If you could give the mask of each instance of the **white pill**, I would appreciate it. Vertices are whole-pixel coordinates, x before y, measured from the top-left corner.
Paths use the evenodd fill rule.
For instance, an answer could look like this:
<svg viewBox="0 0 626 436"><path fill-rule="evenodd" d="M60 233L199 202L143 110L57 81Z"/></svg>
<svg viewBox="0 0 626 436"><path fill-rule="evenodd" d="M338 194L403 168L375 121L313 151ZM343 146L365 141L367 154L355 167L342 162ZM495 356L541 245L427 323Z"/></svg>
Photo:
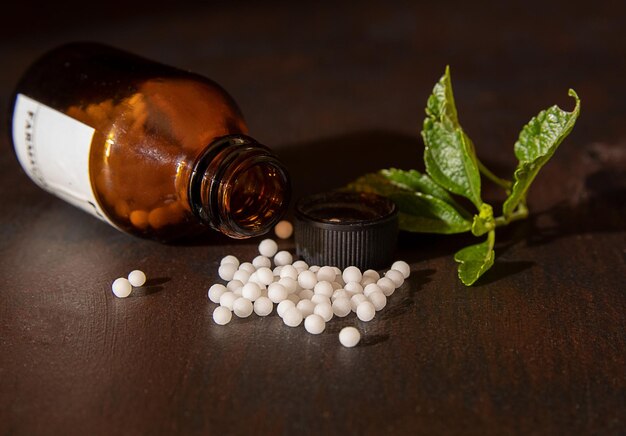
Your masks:
<svg viewBox="0 0 626 436"><path fill-rule="evenodd" d="M369 270L364 271L362 275L363 275L363 279L368 278L372 278L377 281L380 277L380 275L377 271L372 269L367 269Z"/></svg>
<svg viewBox="0 0 626 436"><path fill-rule="evenodd" d="M278 315L282 318L283 317L285 312L289 309L295 307L295 303L292 301L287 299L280 302L277 307L277 311Z"/></svg>
<svg viewBox="0 0 626 436"><path fill-rule="evenodd" d="M274 229L274 231L277 237L281 239L287 239L292 236L293 232L293 226L290 221L284 220L280 220L276 225Z"/></svg>
<svg viewBox="0 0 626 436"><path fill-rule="evenodd" d="M343 285L336 281L331 283L333 288L333 290L343 289Z"/></svg>
<svg viewBox="0 0 626 436"><path fill-rule="evenodd" d="M325 328L325 323L324 319L320 316L315 314L311 314L305 317L304 324L305 328L309 333L314 334L319 334L323 332Z"/></svg>
<svg viewBox="0 0 626 436"><path fill-rule="evenodd" d="M237 297L233 292L229 291L223 293L220 297L219 303L221 307L222 306L225 307L230 310L233 310L233 304L235 300L240 297Z"/></svg>
<svg viewBox="0 0 626 436"><path fill-rule="evenodd" d="M248 299L243 297L239 297L234 301L233 306L233 311L237 316L241 318L245 318L251 315L253 311L253 303Z"/></svg>
<svg viewBox="0 0 626 436"><path fill-rule="evenodd" d="M125 298L129 296L132 291L132 286L128 279L124 278L117 278L112 284L111 288L114 295L119 298Z"/></svg>
<svg viewBox="0 0 626 436"><path fill-rule="evenodd" d="M248 283L251 274L244 270L239 269L235 272L233 276L233 280L237 280L243 283L244 284Z"/></svg>
<svg viewBox="0 0 626 436"><path fill-rule="evenodd" d="M232 317L232 312L228 308L221 306L217 306L213 312L213 319L216 324L221 325L226 325L231 321Z"/></svg>
<svg viewBox="0 0 626 436"><path fill-rule="evenodd" d="M232 280L235 272L239 266L233 263L226 263L222 265L221 265L218 270L218 274L220 278L226 281L228 281Z"/></svg>
<svg viewBox="0 0 626 436"><path fill-rule="evenodd" d="M280 278L280 273L283 267L284 266L278 266L273 269L273 273L274 277L276 277Z"/></svg>
<svg viewBox="0 0 626 436"><path fill-rule="evenodd" d="M249 274L253 274L256 270L256 268L252 263L248 262L243 262L245 263L240 264L239 269L240 270L248 272Z"/></svg>
<svg viewBox="0 0 626 436"><path fill-rule="evenodd" d="M268 285L270 285L274 280L273 272L267 267L260 267L256 272L258 280L261 284Z"/></svg>
<svg viewBox="0 0 626 436"><path fill-rule="evenodd" d="M309 267L309 271L313 272L317 274L317 273L321 267L317 265L314 265Z"/></svg>
<svg viewBox="0 0 626 436"><path fill-rule="evenodd" d="M239 290L243 287L243 283L241 281L237 280L232 280L228 282L226 286L227 290L234 292Z"/></svg>
<svg viewBox="0 0 626 436"><path fill-rule="evenodd" d="M269 258L274 256L278 250L278 245L274 240L270 239L263 239L258 246L258 250L261 255Z"/></svg>
<svg viewBox="0 0 626 436"><path fill-rule="evenodd" d="M299 296L295 293L293 293L288 295L287 299L291 301L295 304L297 304L300 300Z"/></svg>
<svg viewBox="0 0 626 436"><path fill-rule="evenodd" d="M298 285L296 280L289 277L285 277L280 279L277 283L278 283L284 286L287 290L289 294L296 292Z"/></svg>
<svg viewBox="0 0 626 436"><path fill-rule="evenodd" d="M331 297L333 301L339 298L344 298L349 299L351 296L348 292L343 289L339 289L334 291L332 297Z"/></svg>
<svg viewBox="0 0 626 436"><path fill-rule="evenodd" d="M211 301L215 303L219 303L220 298L223 293L227 291L227 289L224 285L220 284L213 284L209 289L208 293L208 297Z"/></svg>
<svg viewBox="0 0 626 436"><path fill-rule="evenodd" d="M396 270L402 273L404 279L408 278L410 275L410 266L405 262L400 260L393 263L390 269L395 270Z"/></svg>
<svg viewBox="0 0 626 436"><path fill-rule="evenodd" d="M279 251L274 257L274 264L278 266L282 266L291 264L293 261L293 256L287 251Z"/></svg>
<svg viewBox="0 0 626 436"><path fill-rule="evenodd" d="M220 266L226 264L233 264L237 266L235 267L239 267L240 263L236 256L230 255L228 255L223 258L222 258L220 262Z"/></svg>
<svg viewBox="0 0 626 436"><path fill-rule="evenodd" d="M360 339L360 332L356 328L352 327L345 327L340 331L339 336L339 340L342 345L346 347L354 347L359 343Z"/></svg>
<svg viewBox="0 0 626 436"><path fill-rule="evenodd" d="M278 282L268 285L268 298L274 303L279 303L286 299L289 294L287 290L283 285Z"/></svg>
<svg viewBox="0 0 626 436"><path fill-rule="evenodd" d="M381 289L385 296L389 296L393 294L395 290L395 283L390 279L386 277L383 277L377 281L377 284Z"/></svg>
<svg viewBox="0 0 626 436"><path fill-rule="evenodd" d="M341 276L342 274L342 270L339 268L335 266L332 266L334 267L330 267L335 271L335 275L337 276Z"/></svg>
<svg viewBox="0 0 626 436"><path fill-rule="evenodd" d="M370 284L378 282L376 281L378 280L372 277L364 277L361 281L360 283L363 288Z"/></svg>
<svg viewBox="0 0 626 436"><path fill-rule="evenodd" d="M257 284L253 282L250 282L245 284L242 288L242 296L254 302L256 300L261 297L261 289L258 284Z"/></svg>
<svg viewBox="0 0 626 436"><path fill-rule="evenodd" d="M310 300L314 294L314 293L312 290L308 289L304 289L300 291L299 290L298 295L301 300L304 299L308 299Z"/></svg>
<svg viewBox="0 0 626 436"><path fill-rule="evenodd" d="M331 283L327 281L318 281L320 282L316 283L313 289L315 294L322 295L327 297L331 297L332 296L334 291L333 287Z"/></svg>
<svg viewBox="0 0 626 436"><path fill-rule="evenodd" d="M337 298L332 304L333 313L339 317L344 317L348 315L351 311L351 305L350 301L346 298Z"/></svg>
<svg viewBox="0 0 626 436"><path fill-rule="evenodd" d="M333 268L329 266L322 266L316 273L318 282L319 281L323 281L332 282L335 280L336 274Z"/></svg>
<svg viewBox="0 0 626 436"><path fill-rule="evenodd" d="M290 278L294 280L297 280L298 276L298 272L296 268L289 264L290 265L285 265L281 267L280 274L280 278Z"/></svg>
<svg viewBox="0 0 626 436"><path fill-rule="evenodd" d="M366 297L367 297L371 296L369 295L375 292L381 292L382 294L382 289L375 283L373 283L368 285L364 288L363 293Z"/></svg>
<svg viewBox="0 0 626 436"><path fill-rule="evenodd" d="M307 263L301 260L297 260L299 261L293 262L293 267L297 269L298 270L302 269L303 270L308 270L309 267Z"/></svg>
<svg viewBox="0 0 626 436"><path fill-rule="evenodd" d="M352 282L360 282L362 278L362 274L361 272L357 267L353 266L348 266L350 267L345 268L343 272L342 277L345 283Z"/></svg>
<svg viewBox="0 0 626 436"><path fill-rule="evenodd" d="M400 271L394 270L390 270L386 272L385 277L389 278L394 284L396 288L398 288L402 285L404 281L404 277L402 273Z"/></svg>
<svg viewBox="0 0 626 436"><path fill-rule="evenodd" d="M272 301L268 298L262 296L254 301L253 308L255 313L259 316L266 316L270 314L273 310L273 306Z"/></svg>
<svg viewBox="0 0 626 436"><path fill-rule="evenodd" d="M351 308L352 311L356 312L357 308L362 302L367 301L367 297L366 297L362 294L356 294L352 296L350 300Z"/></svg>
<svg viewBox="0 0 626 436"><path fill-rule="evenodd" d="M381 310L386 306L387 302L387 297L380 291L376 291L378 292L373 292L368 296L368 300L373 304L377 312Z"/></svg>
<svg viewBox="0 0 626 436"><path fill-rule="evenodd" d="M331 303L330 298L326 296L319 294L313 294L310 299L315 305L326 304L330 305Z"/></svg>
<svg viewBox="0 0 626 436"><path fill-rule="evenodd" d="M356 313L358 318L362 321L368 322L374 318L376 310L374 305L369 301L363 301L357 306Z"/></svg>
<svg viewBox="0 0 626 436"><path fill-rule="evenodd" d="M260 255L258 256L257 256L253 259L252 264L257 270L263 267L270 268L271 266L271 260L267 257Z"/></svg>
<svg viewBox="0 0 626 436"><path fill-rule="evenodd" d="M134 270L130 272L128 276L128 280L133 287L140 287L144 285L146 281L146 276L144 272L140 270Z"/></svg>
<svg viewBox="0 0 626 436"><path fill-rule="evenodd" d="M292 327L296 327L302 323L303 317L302 313L295 307L291 307L284 312L283 317L283 322L288 326Z"/></svg>
<svg viewBox="0 0 626 436"><path fill-rule="evenodd" d="M317 282L316 274L310 271L306 270L301 272L298 277L298 284L304 289L314 289Z"/></svg>
<svg viewBox="0 0 626 436"><path fill-rule="evenodd" d="M323 304L318 304L315 306L314 313L320 316L324 319L325 323L331 320L334 314L331 304L325 304L327 303Z"/></svg>
<svg viewBox="0 0 626 436"><path fill-rule="evenodd" d="M315 304L311 300L307 299L301 299L296 305L297 309L301 312L302 316L306 317L314 312Z"/></svg>
<svg viewBox="0 0 626 436"><path fill-rule="evenodd" d="M344 289L354 294L364 293L363 292L363 288L360 283L356 282L349 282L344 285Z"/></svg>

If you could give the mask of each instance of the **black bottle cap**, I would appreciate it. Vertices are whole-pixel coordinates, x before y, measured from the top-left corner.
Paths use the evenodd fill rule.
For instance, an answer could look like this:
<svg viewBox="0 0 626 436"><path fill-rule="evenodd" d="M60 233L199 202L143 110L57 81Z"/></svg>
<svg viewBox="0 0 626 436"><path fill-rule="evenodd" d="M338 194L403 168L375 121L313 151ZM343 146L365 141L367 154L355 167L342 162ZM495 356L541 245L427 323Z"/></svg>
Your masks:
<svg viewBox="0 0 626 436"><path fill-rule="evenodd" d="M398 209L394 202L384 197L369 193L339 192L332 192L308 196L297 201L295 212L295 238L297 254L310 265L328 265L343 268L353 265L363 269L380 269L391 265L396 246L398 230Z"/></svg>

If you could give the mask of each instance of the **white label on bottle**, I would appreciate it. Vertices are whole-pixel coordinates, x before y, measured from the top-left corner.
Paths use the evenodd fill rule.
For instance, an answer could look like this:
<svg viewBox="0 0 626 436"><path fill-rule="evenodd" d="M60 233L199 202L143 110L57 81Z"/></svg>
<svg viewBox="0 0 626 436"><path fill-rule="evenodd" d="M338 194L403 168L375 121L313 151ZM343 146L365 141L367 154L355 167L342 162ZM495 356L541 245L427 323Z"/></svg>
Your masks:
<svg viewBox="0 0 626 436"><path fill-rule="evenodd" d="M96 199L90 182L89 169L89 155L94 129L83 123L22 94L18 94L14 110L12 127L14 147L19 160L29 177L42 188L108 223L112 224L103 212Z"/></svg>

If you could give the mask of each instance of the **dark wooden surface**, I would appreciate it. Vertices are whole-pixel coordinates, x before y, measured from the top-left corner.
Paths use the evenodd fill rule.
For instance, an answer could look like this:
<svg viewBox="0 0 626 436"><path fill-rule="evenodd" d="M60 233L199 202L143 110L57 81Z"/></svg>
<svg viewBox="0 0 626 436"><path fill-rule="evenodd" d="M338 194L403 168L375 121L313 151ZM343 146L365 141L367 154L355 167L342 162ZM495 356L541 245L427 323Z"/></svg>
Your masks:
<svg viewBox="0 0 626 436"><path fill-rule="evenodd" d="M566 89L574 87L583 100L582 115L573 133L539 177L530 194L531 218L498 233L496 265L473 289L460 285L452 255L468 238L402 235L398 256L412 262L412 279L393 295L387 308L368 324L351 319L333 320L319 337L285 327L277 316L236 320L224 328L213 324L206 289L215 282L218 260L227 253L251 260L257 241L234 242L216 236L201 244L168 246L123 235L35 187L21 171L10 150L5 121L0 131L0 434L419 434L624 434L626 423L625 343L626 173L626 8L617 2L530 2L464 7L445 2L291 4L224 2L216 6L136 5L100 16L97 6L79 5L63 20L46 19L50 9L32 17L34 25L19 31L26 6L4 15L0 56L0 114L5 120L11 87L32 58L58 43L78 39L99 40L214 78L234 95L247 117L253 135L279 152L292 172L296 195L336 187L366 171L392 165L405 168L419 166L422 146L418 133L426 97L447 63L451 65L461 120L481 155L502 176L515 168L512 145L520 128L537 111L554 103L571 108ZM123 301L112 297L110 282L134 268L145 269L153 285ZM353 350L339 346L336 333L345 325L355 325L363 331L363 342Z"/></svg>

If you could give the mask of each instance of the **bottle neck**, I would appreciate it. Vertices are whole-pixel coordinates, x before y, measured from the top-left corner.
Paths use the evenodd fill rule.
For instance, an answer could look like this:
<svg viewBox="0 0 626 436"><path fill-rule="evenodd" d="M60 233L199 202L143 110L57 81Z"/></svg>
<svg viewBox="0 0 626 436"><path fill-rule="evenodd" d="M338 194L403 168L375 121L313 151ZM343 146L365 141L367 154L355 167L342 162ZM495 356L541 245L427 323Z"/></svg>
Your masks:
<svg viewBox="0 0 626 436"><path fill-rule="evenodd" d="M189 189L189 203L192 211L203 223L231 237L240 239L260 235L267 232L278 222L288 205L290 193L289 177L286 170L269 149L247 136L238 134L221 137L212 142L197 160L190 178Z"/></svg>

